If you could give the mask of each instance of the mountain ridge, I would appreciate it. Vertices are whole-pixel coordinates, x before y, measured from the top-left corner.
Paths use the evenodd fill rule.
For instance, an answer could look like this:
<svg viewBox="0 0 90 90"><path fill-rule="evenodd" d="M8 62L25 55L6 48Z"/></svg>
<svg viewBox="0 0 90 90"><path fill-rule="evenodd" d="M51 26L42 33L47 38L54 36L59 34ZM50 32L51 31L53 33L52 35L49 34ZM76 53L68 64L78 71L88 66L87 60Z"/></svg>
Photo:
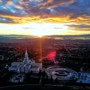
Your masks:
<svg viewBox="0 0 90 90"><path fill-rule="evenodd" d="M82 35L47 35L43 37L45 37L58 38L90 38L90 34L84 34ZM31 38L36 37L38 36L28 35L19 35L15 34L11 34L9 35L0 35L0 38Z"/></svg>

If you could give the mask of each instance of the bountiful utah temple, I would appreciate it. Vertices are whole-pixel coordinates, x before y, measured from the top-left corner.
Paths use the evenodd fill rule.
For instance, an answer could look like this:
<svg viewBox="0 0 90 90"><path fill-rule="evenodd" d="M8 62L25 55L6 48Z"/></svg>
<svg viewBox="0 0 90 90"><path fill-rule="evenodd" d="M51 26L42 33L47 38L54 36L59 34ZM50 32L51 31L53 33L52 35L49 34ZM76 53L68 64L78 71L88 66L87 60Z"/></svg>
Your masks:
<svg viewBox="0 0 90 90"><path fill-rule="evenodd" d="M27 51L25 53L25 57L23 61L21 62L15 62L11 63L11 67L10 65L9 70L11 72L23 73L27 73L25 74L32 72L33 73L37 73L38 74L42 68L42 63L37 63L33 60L31 60L29 59Z"/></svg>

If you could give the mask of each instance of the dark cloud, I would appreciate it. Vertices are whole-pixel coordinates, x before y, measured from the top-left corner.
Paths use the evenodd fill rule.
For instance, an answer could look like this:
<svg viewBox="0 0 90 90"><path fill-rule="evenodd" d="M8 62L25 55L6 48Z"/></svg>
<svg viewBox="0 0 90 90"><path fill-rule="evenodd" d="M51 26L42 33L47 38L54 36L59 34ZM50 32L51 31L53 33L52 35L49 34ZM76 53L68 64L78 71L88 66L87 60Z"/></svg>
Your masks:
<svg viewBox="0 0 90 90"><path fill-rule="evenodd" d="M35 16L38 11L39 13L37 14L41 15L46 14L44 13L49 14L49 10L46 8L51 7L57 7L62 4L65 4L73 2L75 0L2 0L1 4L0 2L1 8L0 9L0 13L6 13L4 14L8 13L6 14L17 15L26 15L27 12L28 16L30 14L33 12L33 16L35 13ZM16 10L19 9L21 10ZM19 11L22 10L24 11ZM41 9L42 8L44 9ZM26 13L23 13L24 12Z"/></svg>
<svg viewBox="0 0 90 90"><path fill-rule="evenodd" d="M74 25L68 25L69 27L76 30L80 30L84 31L85 29L85 31L88 30L89 31L90 29L90 25L82 24L76 25L72 24Z"/></svg>
<svg viewBox="0 0 90 90"><path fill-rule="evenodd" d="M23 29L27 30L34 29L36 28L28 27L23 27Z"/></svg>
<svg viewBox="0 0 90 90"><path fill-rule="evenodd" d="M12 19L0 17L0 22L3 23L14 23L14 21Z"/></svg>
<svg viewBox="0 0 90 90"><path fill-rule="evenodd" d="M90 25L81 24L79 25L68 25L71 27L83 28L90 28Z"/></svg>
<svg viewBox="0 0 90 90"><path fill-rule="evenodd" d="M69 15L70 16L70 20L71 19L79 17L82 17L84 15L90 16L90 11L89 13L90 9L90 0L75 0L73 3L59 6L55 8L54 8L58 15L58 16L61 15L67 15L65 16Z"/></svg>
<svg viewBox="0 0 90 90"><path fill-rule="evenodd" d="M90 16L90 0L0 0L0 12L1 16L2 14L14 16L19 17L17 16L22 16L27 18L27 16L30 17L34 17L35 15L37 21L37 16L41 17L38 19L42 19L47 21L49 20L55 22L65 22L69 21L68 22L87 23L88 22L89 24L90 20L89 22ZM35 18L34 19L35 21ZM56 19L53 19L54 18Z"/></svg>

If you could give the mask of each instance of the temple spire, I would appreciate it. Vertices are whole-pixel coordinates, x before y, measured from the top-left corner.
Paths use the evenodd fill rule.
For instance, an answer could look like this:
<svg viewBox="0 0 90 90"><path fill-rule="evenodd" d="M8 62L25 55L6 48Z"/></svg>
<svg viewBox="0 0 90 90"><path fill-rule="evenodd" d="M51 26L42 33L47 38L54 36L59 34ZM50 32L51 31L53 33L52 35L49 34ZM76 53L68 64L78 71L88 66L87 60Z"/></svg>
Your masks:
<svg viewBox="0 0 90 90"><path fill-rule="evenodd" d="M26 49L25 56L25 58L28 58L28 54Z"/></svg>
<svg viewBox="0 0 90 90"><path fill-rule="evenodd" d="M24 61L22 62L27 64L31 61L29 59L27 50L26 49Z"/></svg>

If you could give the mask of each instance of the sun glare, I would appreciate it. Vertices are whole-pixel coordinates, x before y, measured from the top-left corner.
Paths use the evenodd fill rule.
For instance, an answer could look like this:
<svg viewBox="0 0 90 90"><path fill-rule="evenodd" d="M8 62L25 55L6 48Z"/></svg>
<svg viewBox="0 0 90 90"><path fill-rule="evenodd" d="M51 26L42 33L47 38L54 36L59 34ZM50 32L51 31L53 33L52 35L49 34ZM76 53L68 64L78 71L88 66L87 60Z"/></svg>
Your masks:
<svg viewBox="0 0 90 90"><path fill-rule="evenodd" d="M49 34L49 32L46 33L46 31L42 29L40 29L39 27L30 31L31 35L33 35L41 37L45 35Z"/></svg>
<svg viewBox="0 0 90 90"><path fill-rule="evenodd" d="M63 24L48 23L31 23L27 24L21 24L9 25L7 26L7 24L5 28L4 26L3 28L3 24L1 25L0 26L2 26L1 28L3 29L3 32L0 32L1 34L7 31L7 27L8 28L8 33L13 34L14 31L15 34L19 34L20 36L20 34L25 35L32 35L40 37L47 35L64 35L68 34L70 30L69 30L67 26ZM12 28L16 28L14 29L12 31Z"/></svg>
<svg viewBox="0 0 90 90"><path fill-rule="evenodd" d="M67 27L62 24L58 24L46 23L31 23L33 24L28 24L25 26L29 28L30 26L30 29L28 33L30 33L30 35L38 36L41 37L47 35L53 35L62 34L66 34L68 30L67 31Z"/></svg>

